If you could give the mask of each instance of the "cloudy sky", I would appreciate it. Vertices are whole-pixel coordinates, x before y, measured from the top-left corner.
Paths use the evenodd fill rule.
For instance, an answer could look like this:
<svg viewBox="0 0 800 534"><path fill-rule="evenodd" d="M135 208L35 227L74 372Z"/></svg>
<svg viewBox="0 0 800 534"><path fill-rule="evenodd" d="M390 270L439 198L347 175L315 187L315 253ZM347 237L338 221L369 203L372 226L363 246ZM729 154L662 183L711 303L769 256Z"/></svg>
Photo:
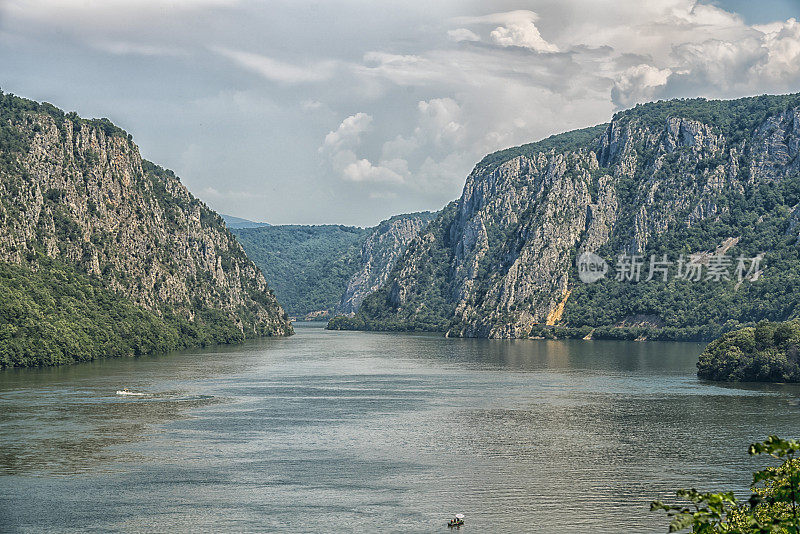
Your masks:
<svg viewBox="0 0 800 534"><path fill-rule="evenodd" d="M482 156L494 150L537 140L554 133L606 122L614 111L654 99L703 96L721 98L800 91L800 2L796 0L707 0L532 0L528 1L306 0L0 0L0 86L5 91L48 102L88 117L107 117L134 135L144 157L175 170L192 192L220 212L272 223L330 223L371 225L395 213L438 209L459 195L466 175Z"/></svg>

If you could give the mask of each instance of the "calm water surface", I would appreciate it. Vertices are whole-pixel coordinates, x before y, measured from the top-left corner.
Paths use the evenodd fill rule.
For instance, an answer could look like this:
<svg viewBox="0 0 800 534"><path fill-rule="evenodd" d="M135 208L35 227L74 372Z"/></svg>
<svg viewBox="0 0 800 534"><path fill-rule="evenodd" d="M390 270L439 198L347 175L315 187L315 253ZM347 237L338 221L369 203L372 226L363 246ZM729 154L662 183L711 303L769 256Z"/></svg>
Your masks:
<svg viewBox="0 0 800 534"><path fill-rule="evenodd" d="M446 517L460 511L468 516L462 532L665 532L665 517L648 511L649 500L669 497L679 487L746 489L756 463L745 454L747 445L771 433L796 436L800 428L799 387L774 385L728 387L697 381L693 370L701 344L612 342L452 340L436 336L323 331L320 325L299 325L293 338L260 340L240 347L186 352L160 357L103 361L57 369L0 371L0 530L13 532L124 531L446 532ZM122 387L148 394L139 398L114 395Z"/></svg>

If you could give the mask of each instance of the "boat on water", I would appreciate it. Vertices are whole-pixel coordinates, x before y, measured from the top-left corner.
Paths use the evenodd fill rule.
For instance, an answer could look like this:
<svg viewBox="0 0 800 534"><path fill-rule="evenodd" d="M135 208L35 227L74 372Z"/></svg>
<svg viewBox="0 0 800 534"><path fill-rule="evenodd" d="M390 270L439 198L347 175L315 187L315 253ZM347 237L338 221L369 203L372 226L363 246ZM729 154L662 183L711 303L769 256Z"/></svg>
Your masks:
<svg viewBox="0 0 800 534"><path fill-rule="evenodd" d="M146 394L138 392L133 392L126 388L123 388L125 389L115 391L117 395L136 396L143 396Z"/></svg>
<svg viewBox="0 0 800 534"><path fill-rule="evenodd" d="M462 514L456 514L453 519L451 519L448 523L448 527L453 527L458 528L464 525L464 517L466 517Z"/></svg>

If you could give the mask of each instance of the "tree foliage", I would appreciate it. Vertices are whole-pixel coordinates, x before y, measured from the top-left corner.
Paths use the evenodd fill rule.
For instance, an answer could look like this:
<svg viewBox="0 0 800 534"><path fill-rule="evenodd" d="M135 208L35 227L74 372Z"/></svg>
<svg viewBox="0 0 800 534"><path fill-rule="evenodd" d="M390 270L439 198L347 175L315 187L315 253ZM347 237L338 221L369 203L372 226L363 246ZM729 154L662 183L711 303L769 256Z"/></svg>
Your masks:
<svg viewBox="0 0 800 534"><path fill-rule="evenodd" d="M337 306L350 278L359 266L360 250L369 229L336 225L305 226L301 225L283 225L257 228L234 229L233 231L250 257L262 271L274 290L277 297L289 314L301 315L320 310L332 310Z"/></svg>
<svg viewBox="0 0 800 534"><path fill-rule="evenodd" d="M227 314L213 310L204 310L192 321L165 310L159 313L141 308L122 295L104 288L100 280L78 272L70 266L41 257L36 271L23 266L0 263L0 368L56 365L93 360L106 357L133 356L161 353L192 346L244 341L244 334Z"/></svg>
<svg viewBox="0 0 800 534"><path fill-rule="evenodd" d="M798 507L800 503L800 461L797 457L800 450L800 442L793 440L785 440L770 435L764 442L752 444L749 448L749 455L767 455L782 463L777 466L770 466L754 473L750 498L744 502L738 500L732 492L703 493L694 489L677 491L677 497L690 503L682 505L672 505L657 501L651 502L651 511L665 511L670 519L669 532L689 531L706 534L718 533L729 534L800 534L800 520Z"/></svg>
<svg viewBox="0 0 800 534"><path fill-rule="evenodd" d="M757 325L743 328L727 333L711 343L699 357L698 365L698 376L703 379L733 381L800 382L800 319L781 323L761 321Z"/></svg>

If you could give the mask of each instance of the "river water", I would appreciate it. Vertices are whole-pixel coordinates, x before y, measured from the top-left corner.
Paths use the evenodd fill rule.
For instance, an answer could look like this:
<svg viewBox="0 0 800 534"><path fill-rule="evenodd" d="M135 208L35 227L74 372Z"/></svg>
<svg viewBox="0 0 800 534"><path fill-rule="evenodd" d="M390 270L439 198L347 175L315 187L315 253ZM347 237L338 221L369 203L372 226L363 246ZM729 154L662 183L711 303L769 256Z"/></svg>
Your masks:
<svg viewBox="0 0 800 534"><path fill-rule="evenodd" d="M188 531L199 532L447 532L446 519L456 513L466 514L465 532L666 532L666 517L648 510L650 499L671 497L678 488L746 490L753 470L765 461L747 457L747 445L772 433L796 437L800 428L799 387L783 385L726 386L698 381L693 368L703 345L687 343L446 339L437 335L328 332L319 324L298 325L292 338L257 340L242 346L189 351L157 357L109 360L54 369L0 371L0 530L14 532L85 531L110 532ZM114 393L125 386L146 396L125 398Z"/></svg>

